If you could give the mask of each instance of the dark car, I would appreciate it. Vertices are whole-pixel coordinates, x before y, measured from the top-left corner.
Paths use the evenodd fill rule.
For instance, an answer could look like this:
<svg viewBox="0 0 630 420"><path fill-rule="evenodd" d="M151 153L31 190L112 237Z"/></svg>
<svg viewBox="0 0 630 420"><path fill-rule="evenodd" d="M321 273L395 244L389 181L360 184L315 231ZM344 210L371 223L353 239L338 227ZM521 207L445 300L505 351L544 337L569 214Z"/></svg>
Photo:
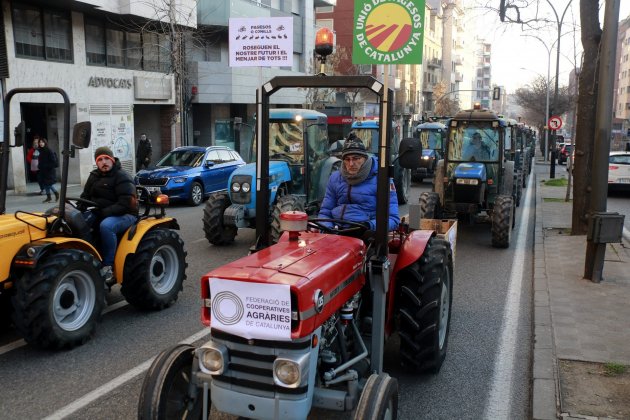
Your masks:
<svg viewBox="0 0 630 420"><path fill-rule="evenodd" d="M573 145L571 144L565 144L561 148L557 158L558 160L558 164L566 164L567 161L573 150Z"/></svg>
<svg viewBox="0 0 630 420"><path fill-rule="evenodd" d="M190 205L197 206L212 192L226 190L229 176L236 168L245 164L240 155L228 147L218 146L203 147L199 146L183 146L172 150L158 161L155 166L138 172L135 177L136 185L145 186L151 193L156 192L168 195L170 199L187 201Z"/></svg>

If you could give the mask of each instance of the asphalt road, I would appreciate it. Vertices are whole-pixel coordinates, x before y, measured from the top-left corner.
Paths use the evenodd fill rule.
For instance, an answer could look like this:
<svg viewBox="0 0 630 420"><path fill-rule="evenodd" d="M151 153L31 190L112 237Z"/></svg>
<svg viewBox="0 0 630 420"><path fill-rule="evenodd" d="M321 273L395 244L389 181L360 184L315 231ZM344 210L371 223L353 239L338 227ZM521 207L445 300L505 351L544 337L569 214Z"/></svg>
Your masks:
<svg viewBox="0 0 630 420"><path fill-rule="evenodd" d="M399 379L400 391L399 414L402 419L430 418L453 419L493 417L492 413L507 412L509 418L529 418L531 347L533 199L528 213L525 199L519 209L511 247L505 250L491 248L489 224L465 225L459 223L451 329L447 359L439 375L410 375L398 367L394 340L388 345L384 369ZM162 349L192 337L200 343L207 332L200 324L199 278L207 271L246 254L254 238L253 231L241 231L235 245L221 248L210 246L203 236L201 219L202 207L173 206L168 213L179 220L188 255L188 275L183 292L175 305L160 312L143 312L126 305L115 289L109 297L110 306L93 339L81 347L61 352L42 351L23 344L12 331L0 333L0 377L4 386L0 396L0 418L134 419L136 415L138 397L143 377L150 360ZM421 191L429 189L431 185L426 181L421 185L413 184L412 201L416 202ZM315 412L313 418L348 418L347 414L332 416L328 413ZM528 228L520 224L521 220L529 220ZM407 206L401 206L401 214L407 213ZM520 269L513 273L513 265Z"/></svg>

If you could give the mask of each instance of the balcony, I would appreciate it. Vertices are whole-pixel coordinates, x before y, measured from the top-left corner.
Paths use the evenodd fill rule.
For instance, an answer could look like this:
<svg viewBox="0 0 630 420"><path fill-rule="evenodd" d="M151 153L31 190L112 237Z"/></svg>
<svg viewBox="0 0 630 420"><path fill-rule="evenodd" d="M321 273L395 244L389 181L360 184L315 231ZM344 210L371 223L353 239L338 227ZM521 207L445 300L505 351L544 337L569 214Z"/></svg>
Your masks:
<svg viewBox="0 0 630 420"><path fill-rule="evenodd" d="M428 60L427 61L427 67L430 68L440 68L442 64L442 60L441 60L437 58L432 58Z"/></svg>
<svg viewBox="0 0 630 420"><path fill-rule="evenodd" d="M333 6L333 7L337 5L337 0L314 0L314 7L328 7Z"/></svg>
<svg viewBox="0 0 630 420"><path fill-rule="evenodd" d="M425 93L432 93L434 89L433 88L433 83L423 82L422 87L422 91Z"/></svg>
<svg viewBox="0 0 630 420"><path fill-rule="evenodd" d="M463 74L460 72L455 72L455 82L463 82Z"/></svg>
<svg viewBox="0 0 630 420"><path fill-rule="evenodd" d="M250 18L283 17L293 16L291 13L271 8L269 0L233 0L229 1L221 0L199 0L197 7L197 21L198 25L218 26L229 27L229 17ZM324 0L319 1L325 6L329 6L328 1Z"/></svg>
<svg viewBox="0 0 630 420"><path fill-rule="evenodd" d="M461 55L454 55L453 58L453 62L456 66L460 66L463 65L463 59Z"/></svg>

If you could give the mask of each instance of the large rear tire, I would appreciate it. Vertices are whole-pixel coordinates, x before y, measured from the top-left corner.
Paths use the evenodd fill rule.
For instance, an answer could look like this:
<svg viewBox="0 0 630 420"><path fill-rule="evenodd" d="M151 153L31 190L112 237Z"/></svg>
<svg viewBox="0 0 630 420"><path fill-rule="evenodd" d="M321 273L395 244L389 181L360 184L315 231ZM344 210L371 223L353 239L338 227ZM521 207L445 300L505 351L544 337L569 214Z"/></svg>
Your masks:
<svg viewBox="0 0 630 420"><path fill-rule="evenodd" d="M378 374L374 373L368 379L362 392L353 417L356 420L394 420L397 418L398 404L398 383L396 379L391 377L386 373L382 373Z"/></svg>
<svg viewBox="0 0 630 420"><path fill-rule="evenodd" d="M406 204L409 199L409 193L411 182L411 171L408 169L401 169L401 174L400 178L395 183L398 204Z"/></svg>
<svg viewBox="0 0 630 420"><path fill-rule="evenodd" d="M400 323L400 358L404 366L416 372L438 373L446 357L450 327L453 282L452 281L453 270L452 251L448 241L434 237L429 240L421 258L400 272L397 279L398 288L397 307Z"/></svg>
<svg viewBox="0 0 630 420"><path fill-rule="evenodd" d="M277 243L282 233L280 226L280 214L284 212L293 211L305 211L303 202L295 196L290 195L279 196L275 205L274 205L270 230L271 245Z"/></svg>
<svg viewBox="0 0 630 420"><path fill-rule="evenodd" d="M138 420L202 419L203 402L202 391L198 388L190 386L193 380L192 373L194 358L194 346L179 344L160 353L153 362L143 381L138 406Z"/></svg>
<svg viewBox="0 0 630 420"><path fill-rule="evenodd" d="M492 226L491 230L492 236L492 246L499 248L508 248L510 244L514 213L514 202L512 196L498 195L495 199L494 206L492 212Z"/></svg>
<svg viewBox="0 0 630 420"><path fill-rule="evenodd" d="M71 348L86 342L94 332L105 303L105 283L100 271L100 264L92 254L83 251L70 249L62 249L53 251L39 261L35 269L26 272L15 284L15 294L12 300L14 309L13 320L15 327L27 342L38 347L52 349Z"/></svg>
<svg viewBox="0 0 630 420"><path fill-rule="evenodd" d="M420 207L420 219L436 219L441 218L441 211L439 197L438 193L432 192L422 192L419 199Z"/></svg>
<svg viewBox="0 0 630 420"><path fill-rule="evenodd" d="M186 259L187 253L184 249L184 243L177 233L171 230L158 228L146 233L140 242L135 253L128 257L125 264L121 292L130 304L140 309L159 310L171 306L176 300L183 287L183 282L186 277L185 271L187 266Z"/></svg>
<svg viewBox="0 0 630 420"><path fill-rule="evenodd" d="M211 194L205 205L203 213L203 228L206 238L212 245L219 246L226 245L234 242L238 229L234 226L225 226L223 222L224 213L226 209L232 203L226 193L215 193Z"/></svg>

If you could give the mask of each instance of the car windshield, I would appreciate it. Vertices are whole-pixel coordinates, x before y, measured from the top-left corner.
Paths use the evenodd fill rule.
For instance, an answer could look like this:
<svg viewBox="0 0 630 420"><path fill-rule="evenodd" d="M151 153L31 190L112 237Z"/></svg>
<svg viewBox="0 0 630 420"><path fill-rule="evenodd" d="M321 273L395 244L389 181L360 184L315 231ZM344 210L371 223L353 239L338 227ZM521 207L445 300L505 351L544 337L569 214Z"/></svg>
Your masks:
<svg viewBox="0 0 630 420"><path fill-rule="evenodd" d="M200 166L204 155L204 151L180 150L175 150L170 152L161 159L158 162L156 166L182 166L193 167Z"/></svg>
<svg viewBox="0 0 630 420"><path fill-rule="evenodd" d="M499 158L498 148L499 140L499 132L497 128L493 128L490 124L485 125L470 125L462 124L456 127L452 127L449 133L448 154L449 160L456 161L470 161L497 162Z"/></svg>
<svg viewBox="0 0 630 420"><path fill-rule="evenodd" d="M610 155L609 158L609 163L615 164L619 164L630 165L630 154L623 154L619 155Z"/></svg>

